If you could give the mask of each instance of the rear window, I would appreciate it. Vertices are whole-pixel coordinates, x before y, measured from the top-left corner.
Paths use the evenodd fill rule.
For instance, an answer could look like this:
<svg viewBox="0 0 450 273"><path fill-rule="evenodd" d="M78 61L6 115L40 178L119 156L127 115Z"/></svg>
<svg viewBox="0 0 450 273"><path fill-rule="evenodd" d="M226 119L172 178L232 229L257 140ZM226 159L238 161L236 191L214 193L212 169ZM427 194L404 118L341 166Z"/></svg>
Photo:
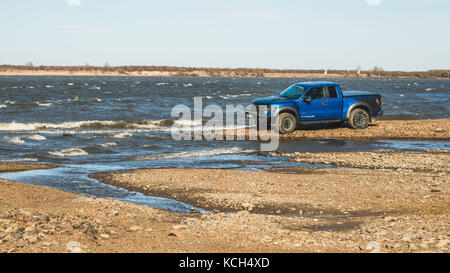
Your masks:
<svg viewBox="0 0 450 273"><path fill-rule="evenodd" d="M329 86L328 89L329 94L329 98L338 98L338 93L337 95L336 87L334 86Z"/></svg>

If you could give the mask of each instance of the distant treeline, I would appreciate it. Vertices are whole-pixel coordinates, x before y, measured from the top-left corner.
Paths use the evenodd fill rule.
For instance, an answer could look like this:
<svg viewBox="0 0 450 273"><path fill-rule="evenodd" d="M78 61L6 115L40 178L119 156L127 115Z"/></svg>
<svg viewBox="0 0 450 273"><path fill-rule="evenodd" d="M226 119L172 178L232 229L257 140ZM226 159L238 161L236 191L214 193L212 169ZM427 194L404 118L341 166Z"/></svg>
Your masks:
<svg viewBox="0 0 450 273"><path fill-rule="evenodd" d="M275 69L253 68L210 68L188 67L162 66L110 66L108 63L103 66L92 66L88 65L80 66L35 66L31 63L23 66L11 65L0 65L0 71L6 72L11 71L52 71L73 73L80 72L107 73L116 73L126 75L132 73L136 73L140 74L144 72L167 72L179 76L197 76L198 72L202 72L209 76L222 76L226 75L235 76L253 76L264 77L265 74L312 74L323 75L328 74L341 75L344 77L354 77L360 76L398 78L402 77L407 78L450 78L450 70L436 70L409 72L401 71L385 71L381 68L376 67L371 70L360 71L356 70L322 70L292 69Z"/></svg>

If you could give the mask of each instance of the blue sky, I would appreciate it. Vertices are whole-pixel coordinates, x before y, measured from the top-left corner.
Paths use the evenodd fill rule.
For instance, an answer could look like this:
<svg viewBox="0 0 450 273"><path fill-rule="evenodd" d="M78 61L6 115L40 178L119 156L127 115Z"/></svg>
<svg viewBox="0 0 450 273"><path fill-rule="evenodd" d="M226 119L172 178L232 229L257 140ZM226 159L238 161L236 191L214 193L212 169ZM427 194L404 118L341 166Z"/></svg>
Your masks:
<svg viewBox="0 0 450 273"><path fill-rule="evenodd" d="M54 65L103 65L106 61L113 65L162 65L220 67L256 67L302 69L322 69L326 68L353 69L359 64L364 69L380 66L387 70L411 70L450 69L450 0L316 0L312 1L286 0L198 0L190 1L168 0L1 0L0 5L0 64L21 64L31 61L35 64Z"/></svg>

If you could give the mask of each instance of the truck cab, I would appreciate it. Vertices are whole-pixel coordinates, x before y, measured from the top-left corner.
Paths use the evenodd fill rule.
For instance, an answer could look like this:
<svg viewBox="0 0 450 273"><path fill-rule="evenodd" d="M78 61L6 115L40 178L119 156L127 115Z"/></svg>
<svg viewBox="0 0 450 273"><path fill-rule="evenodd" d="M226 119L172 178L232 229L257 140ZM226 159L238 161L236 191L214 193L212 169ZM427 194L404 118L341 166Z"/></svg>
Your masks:
<svg viewBox="0 0 450 273"><path fill-rule="evenodd" d="M256 99L252 103L256 105L267 105L270 110L267 114L270 117L275 109L279 115L279 131L283 134L291 133L301 124L347 122L353 129L366 129L372 118L382 116L383 112L381 109L381 95L374 93L363 91L342 91L340 85L330 82L304 82L297 83L289 87L277 96Z"/></svg>

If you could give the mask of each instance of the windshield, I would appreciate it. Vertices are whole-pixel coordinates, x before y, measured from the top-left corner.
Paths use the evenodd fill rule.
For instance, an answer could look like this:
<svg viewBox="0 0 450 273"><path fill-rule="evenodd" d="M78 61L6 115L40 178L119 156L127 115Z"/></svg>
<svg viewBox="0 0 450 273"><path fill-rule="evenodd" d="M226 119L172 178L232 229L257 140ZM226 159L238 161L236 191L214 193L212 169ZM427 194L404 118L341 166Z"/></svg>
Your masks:
<svg viewBox="0 0 450 273"><path fill-rule="evenodd" d="M305 89L303 86L297 85L292 85L280 94L281 97L283 97L291 99L297 99L304 93Z"/></svg>

